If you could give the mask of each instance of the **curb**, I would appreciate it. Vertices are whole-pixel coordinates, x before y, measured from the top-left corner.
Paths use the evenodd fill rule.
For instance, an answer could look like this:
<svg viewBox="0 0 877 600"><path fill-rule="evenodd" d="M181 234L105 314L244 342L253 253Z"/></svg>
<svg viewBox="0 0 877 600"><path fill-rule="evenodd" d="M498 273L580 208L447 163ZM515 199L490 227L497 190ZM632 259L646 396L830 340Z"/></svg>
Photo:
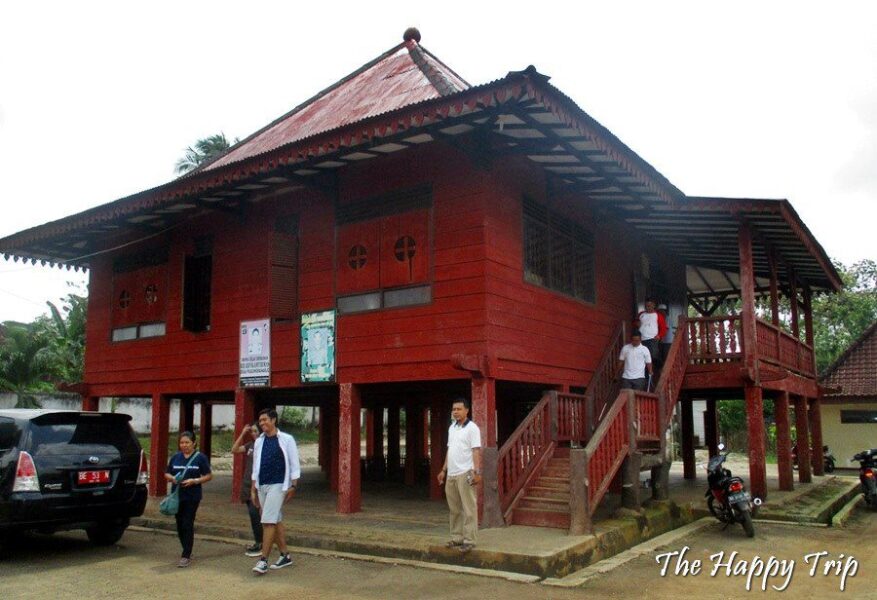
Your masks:
<svg viewBox="0 0 877 600"><path fill-rule="evenodd" d="M864 500L863 496L857 494L853 499L848 502L832 517L831 524L832 527L844 527L846 522L857 507L864 504Z"/></svg>
<svg viewBox="0 0 877 600"><path fill-rule="evenodd" d="M289 546L288 550L294 554L322 557L346 559L387 565L429 569L449 573L471 575L500 579L517 583L535 583L541 581L541 577L511 572L476 568L398 558L389 558L377 556L344 552L321 550L297 546ZM206 534L196 534L195 537L200 540L237 546L242 547L242 539ZM128 530L146 533L150 533L175 537L176 533L168 530L131 525Z"/></svg>

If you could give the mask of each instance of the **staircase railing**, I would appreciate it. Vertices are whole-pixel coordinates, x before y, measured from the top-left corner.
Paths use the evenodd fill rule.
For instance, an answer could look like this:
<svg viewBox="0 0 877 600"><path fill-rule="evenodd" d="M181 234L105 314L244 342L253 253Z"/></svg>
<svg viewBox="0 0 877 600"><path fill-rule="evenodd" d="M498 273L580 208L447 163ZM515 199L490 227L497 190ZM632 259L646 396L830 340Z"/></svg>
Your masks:
<svg viewBox="0 0 877 600"><path fill-rule="evenodd" d="M691 357L690 352L691 344L689 336L689 323L685 317L680 316L673 343L663 364L662 371L656 389L659 398L660 412L659 434L662 438L667 429L684 380L685 373Z"/></svg>
<svg viewBox="0 0 877 600"><path fill-rule="evenodd" d="M506 513L536 467L553 449L556 433L552 433L552 411L557 405L551 400L557 396L547 392L498 451L497 465L498 471L498 492L501 511Z"/></svg>
<svg viewBox="0 0 877 600"><path fill-rule="evenodd" d="M612 481L628 454L631 446L630 408L629 391L623 391L618 395L587 445L584 452L587 476L587 511L589 520L607 491Z"/></svg>
<svg viewBox="0 0 877 600"><path fill-rule="evenodd" d="M585 392L587 439L595 430L600 422L610 402L617 396L620 385L618 377L621 367L618 358L622 348L626 342L627 330L626 323L621 321L609 339L600 362L594 372Z"/></svg>

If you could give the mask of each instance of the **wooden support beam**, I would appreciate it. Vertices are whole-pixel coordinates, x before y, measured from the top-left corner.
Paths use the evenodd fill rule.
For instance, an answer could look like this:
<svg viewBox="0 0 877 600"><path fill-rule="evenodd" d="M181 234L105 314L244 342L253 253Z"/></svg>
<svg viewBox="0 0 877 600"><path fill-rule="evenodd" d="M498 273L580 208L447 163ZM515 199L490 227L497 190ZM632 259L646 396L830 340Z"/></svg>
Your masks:
<svg viewBox="0 0 877 600"><path fill-rule="evenodd" d="M781 391L775 399L774 413L777 435L777 460L779 487L780 491L791 491L794 487L794 481L789 411L789 395L787 391Z"/></svg>
<svg viewBox="0 0 877 600"><path fill-rule="evenodd" d="M796 397L795 402L796 432L797 437L796 442L796 447L798 462L798 467L799 482L804 483L809 483L812 481L811 468L811 447L810 440L808 406L806 397Z"/></svg>
<svg viewBox="0 0 877 600"><path fill-rule="evenodd" d="M706 410L704 413L704 428L705 442L708 449L709 458L719 455L718 445L719 441L718 427L717 400L712 398L706 400Z"/></svg>
<svg viewBox="0 0 877 600"><path fill-rule="evenodd" d="M340 383L339 388L339 419L338 454L339 458L337 512L344 514L359 512L361 508L360 460L361 450L360 432L361 404L359 386L349 383Z"/></svg>
<svg viewBox="0 0 877 600"><path fill-rule="evenodd" d="M429 493L430 499L439 500L443 497L442 487L438 484L437 477L443 466L445 458L446 448L445 436L447 431L446 424L450 421L446 404L440 395L436 394L431 398L430 409L430 429L429 442L430 470Z"/></svg>
<svg viewBox="0 0 877 600"><path fill-rule="evenodd" d="M790 326L792 335L800 340L799 331L799 302L796 277L794 271L790 270L789 275L790 308L791 320Z"/></svg>
<svg viewBox="0 0 877 600"><path fill-rule="evenodd" d="M779 305L778 280L776 257L772 251L768 253L770 273L770 289L771 317L772 323L777 326L780 326Z"/></svg>
<svg viewBox="0 0 877 600"><path fill-rule="evenodd" d="M747 377L757 386L759 382L758 371L758 358L756 328L755 297L755 277L753 263L752 233L749 224L742 220L739 223L739 255L742 309L741 314L743 345Z"/></svg>
<svg viewBox="0 0 877 600"><path fill-rule="evenodd" d="M256 406L254 391L243 388L237 388L235 391L235 421L234 432L235 436L239 435L241 431L252 425L255 420ZM231 500L234 504L240 502L241 485L243 485L242 479L244 472L246 456L241 453L233 455L233 470Z"/></svg>
<svg viewBox="0 0 877 600"><path fill-rule="evenodd" d="M399 475L401 465L400 430L400 408L398 405L388 406L387 443L387 474L389 479L395 480Z"/></svg>
<svg viewBox="0 0 877 600"><path fill-rule="evenodd" d="M569 535L583 535L590 534L593 530L589 500L588 458L586 449L574 448L570 450L570 522Z"/></svg>
<svg viewBox="0 0 877 600"><path fill-rule="evenodd" d="M178 432L181 433L185 431L194 431L194 402L192 399L182 398L179 401L179 417Z"/></svg>
<svg viewBox="0 0 877 600"><path fill-rule="evenodd" d="M99 403L100 397L94 396L83 396L82 399L81 410L86 411L90 411L94 412L99 411Z"/></svg>
<svg viewBox="0 0 877 600"><path fill-rule="evenodd" d="M684 479L688 480L692 480L696 479L695 455L694 442L693 409L692 402L689 398L681 399L680 397L679 403L682 423L681 430L683 467Z"/></svg>
<svg viewBox="0 0 877 600"><path fill-rule="evenodd" d="M167 396L160 394L153 394L151 409L151 423L149 471L149 496L164 496L167 492L167 483L164 477L165 470L168 462L168 446L169 428L170 400Z"/></svg>
<svg viewBox="0 0 877 600"><path fill-rule="evenodd" d="M202 400L200 403L200 437L199 441L200 447L200 452L210 459L212 451L212 417L213 413L211 404Z"/></svg>
<svg viewBox="0 0 877 600"><path fill-rule="evenodd" d="M371 439L372 454L369 463L369 476L372 481L383 481L386 471L386 463L384 455L384 408L381 404L368 411L371 417L372 430L370 436L367 433L367 439Z"/></svg>
<svg viewBox="0 0 877 600"><path fill-rule="evenodd" d="M803 288L803 305L805 334L805 341L812 349L814 345L813 311L812 310L812 291L809 285L805 285Z"/></svg>
<svg viewBox="0 0 877 600"><path fill-rule="evenodd" d="M747 423L749 452L750 490L753 496L763 500L767 498L766 460L766 451L765 428L763 412L763 405L762 388L756 385L746 384L745 389L745 396Z"/></svg>

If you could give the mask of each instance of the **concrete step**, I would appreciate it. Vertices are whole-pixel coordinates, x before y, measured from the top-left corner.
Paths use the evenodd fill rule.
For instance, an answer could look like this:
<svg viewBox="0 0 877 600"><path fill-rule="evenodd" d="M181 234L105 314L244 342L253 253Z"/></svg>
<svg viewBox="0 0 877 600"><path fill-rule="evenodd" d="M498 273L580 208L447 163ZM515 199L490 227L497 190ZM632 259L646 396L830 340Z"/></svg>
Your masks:
<svg viewBox="0 0 877 600"><path fill-rule="evenodd" d="M568 529L570 524L570 516L568 512L544 510L533 510L520 508L516 508L513 513L512 519L512 523L516 525L522 525L544 527L550 527L564 529Z"/></svg>

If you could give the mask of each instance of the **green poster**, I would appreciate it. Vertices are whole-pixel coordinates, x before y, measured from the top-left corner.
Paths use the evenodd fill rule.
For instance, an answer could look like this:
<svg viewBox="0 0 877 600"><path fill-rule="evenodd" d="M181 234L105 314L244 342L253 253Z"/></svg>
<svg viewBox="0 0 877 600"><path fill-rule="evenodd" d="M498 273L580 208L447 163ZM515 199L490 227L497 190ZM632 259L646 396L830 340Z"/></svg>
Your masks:
<svg viewBox="0 0 877 600"><path fill-rule="evenodd" d="M330 382L335 380L335 310L329 310L301 315L301 382Z"/></svg>

